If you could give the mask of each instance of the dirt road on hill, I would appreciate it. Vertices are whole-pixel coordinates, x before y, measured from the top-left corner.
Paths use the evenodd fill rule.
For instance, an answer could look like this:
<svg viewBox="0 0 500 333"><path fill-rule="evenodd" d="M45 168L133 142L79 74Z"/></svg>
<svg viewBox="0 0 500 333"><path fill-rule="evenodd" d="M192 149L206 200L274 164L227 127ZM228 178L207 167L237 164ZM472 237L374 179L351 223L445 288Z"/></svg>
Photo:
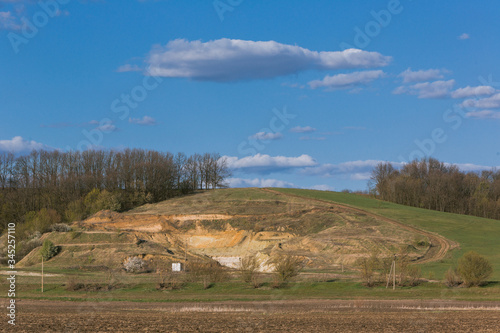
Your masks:
<svg viewBox="0 0 500 333"><path fill-rule="evenodd" d="M337 207L360 213L367 215L376 219L381 220L394 225L400 228L428 237L431 243L431 245L427 252L421 257L414 261L417 263L423 263L437 261L443 259L452 246L452 242L446 238L440 235L416 228L417 227L410 226L396 220L392 219L354 207L332 201L312 198L293 194L286 193L264 188L260 190L279 195L305 199L312 201L324 203Z"/></svg>

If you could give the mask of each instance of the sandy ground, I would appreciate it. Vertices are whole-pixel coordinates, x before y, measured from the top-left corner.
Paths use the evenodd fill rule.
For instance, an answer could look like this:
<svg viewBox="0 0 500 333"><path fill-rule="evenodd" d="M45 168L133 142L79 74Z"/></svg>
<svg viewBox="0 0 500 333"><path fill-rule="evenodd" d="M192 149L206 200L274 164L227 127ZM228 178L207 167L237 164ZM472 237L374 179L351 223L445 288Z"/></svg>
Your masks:
<svg viewBox="0 0 500 333"><path fill-rule="evenodd" d="M172 303L110 302L99 303L51 301L17 300L17 310L16 327L12 330L5 317L0 326L3 331L30 332L498 332L500 320L500 302L417 301L378 301L358 300L352 301L330 300L280 301L250 302ZM1 299L1 306L5 309L7 299Z"/></svg>

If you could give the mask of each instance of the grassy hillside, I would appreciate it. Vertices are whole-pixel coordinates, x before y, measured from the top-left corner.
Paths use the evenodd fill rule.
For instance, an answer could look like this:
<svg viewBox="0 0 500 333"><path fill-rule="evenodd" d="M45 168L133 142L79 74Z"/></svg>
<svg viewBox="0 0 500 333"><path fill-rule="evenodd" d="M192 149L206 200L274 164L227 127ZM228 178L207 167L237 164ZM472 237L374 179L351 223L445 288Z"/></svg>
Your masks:
<svg viewBox="0 0 500 333"><path fill-rule="evenodd" d="M460 248L453 250L443 262L436 262L423 265L424 272L434 272L437 278L441 278L445 271L456 262L457 258L467 251L473 250L487 257L493 265L494 271L493 280L500 280L500 221L470 216L446 213L400 205L354 194L334 192L296 189L281 189L277 188L273 190L288 194L299 195L305 197L336 202L363 209L425 230L437 233L460 244Z"/></svg>
<svg viewBox="0 0 500 333"><path fill-rule="evenodd" d="M301 197L293 197L260 189L250 188L246 189L227 189L201 192L193 195L142 206L123 214L109 211L102 211L73 226L77 230L70 233L47 233L42 239L48 239L61 248L61 253L46 263L48 267L71 268L77 266L118 267L130 256L139 256L153 260L179 261L183 258L187 248L188 255L207 257L239 258L250 255L260 255L267 261L283 252L304 257L309 271L328 271L337 270L344 266L354 267L357 260L376 251L382 257L389 257L403 246L414 259L429 256L429 240L427 236L362 212ZM37 249L20 262L19 266L36 268L40 263Z"/></svg>

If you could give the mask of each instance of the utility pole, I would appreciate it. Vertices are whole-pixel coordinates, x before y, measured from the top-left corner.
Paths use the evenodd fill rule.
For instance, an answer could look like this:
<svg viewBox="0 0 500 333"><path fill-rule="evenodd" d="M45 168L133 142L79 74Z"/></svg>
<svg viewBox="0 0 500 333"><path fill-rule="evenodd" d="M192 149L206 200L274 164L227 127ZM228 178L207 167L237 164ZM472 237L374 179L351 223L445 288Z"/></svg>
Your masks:
<svg viewBox="0 0 500 333"><path fill-rule="evenodd" d="M392 275L393 281L393 290L395 290L396 278L396 256L394 253L394 258L391 264L390 272L388 277L387 280L386 289L388 288L391 278Z"/></svg>
<svg viewBox="0 0 500 333"><path fill-rule="evenodd" d="M394 266L393 273L393 290L395 290L396 276L396 256L394 253L393 266Z"/></svg>
<svg viewBox="0 0 500 333"><path fill-rule="evenodd" d="M41 291L43 294L44 290L44 266L43 255L41 256L42 258L42 265L41 280Z"/></svg>
<svg viewBox="0 0 500 333"><path fill-rule="evenodd" d="M185 252L184 267L184 271L186 271L187 265L187 236L185 239Z"/></svg>

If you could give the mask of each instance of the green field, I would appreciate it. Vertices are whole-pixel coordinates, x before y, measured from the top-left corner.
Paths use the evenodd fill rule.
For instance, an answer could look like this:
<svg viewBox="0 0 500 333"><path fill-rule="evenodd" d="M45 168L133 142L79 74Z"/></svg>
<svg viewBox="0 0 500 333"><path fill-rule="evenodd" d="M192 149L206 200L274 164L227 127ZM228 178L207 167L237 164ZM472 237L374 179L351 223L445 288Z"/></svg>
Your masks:
<svg viewBox="0 0 500 333"><path fill-rule="evenodd" d="M155 302L224 301L256 301L304 299L415 299L430 300L434 299L453 300L486 301L498 301L500 297L500 288L495 282L483 287L465 288L449 288L440 283L423 283L416 287L399 287L395 290L387 289L383 286L368 288L354 280L339 280L317 281L310 279L291 282L286 287L277 289L271 287L271 278L265 278L262 286L256 289L240 281L235 277L229 282L219 283L208 289L204 289L200 283L188 283L178 290L156 290L156 276L125 276L119 281L123 285L115 290L107 291L67 291L64 285L69 280L65 278L45 278L44 293L41 293L40 282L40 277L23 277L19 278L18 298L84 301L120 301ZM92 283L105 280L105 275L99 273L82 275L78 280ZM5 285L1 285L1 293L5 294Z"/></svg>
<svg viewBox="0 0 500 333"><path fill-rule="evenodd" d="M477 252L489 259L493 266L494 272L491 279L500 282L500 221L471 216L439 212L396 204L375 199L361 195L336 192L296 189L275 188L279 192L342 203L393 219L397 220L403 223L442 235L451 240L459 243L459 248L452 251L443 262L434 262L421 265L424 276L433 271L438 280L449 267L455 264L458 258L466 252L472 250Z"/></svg>

